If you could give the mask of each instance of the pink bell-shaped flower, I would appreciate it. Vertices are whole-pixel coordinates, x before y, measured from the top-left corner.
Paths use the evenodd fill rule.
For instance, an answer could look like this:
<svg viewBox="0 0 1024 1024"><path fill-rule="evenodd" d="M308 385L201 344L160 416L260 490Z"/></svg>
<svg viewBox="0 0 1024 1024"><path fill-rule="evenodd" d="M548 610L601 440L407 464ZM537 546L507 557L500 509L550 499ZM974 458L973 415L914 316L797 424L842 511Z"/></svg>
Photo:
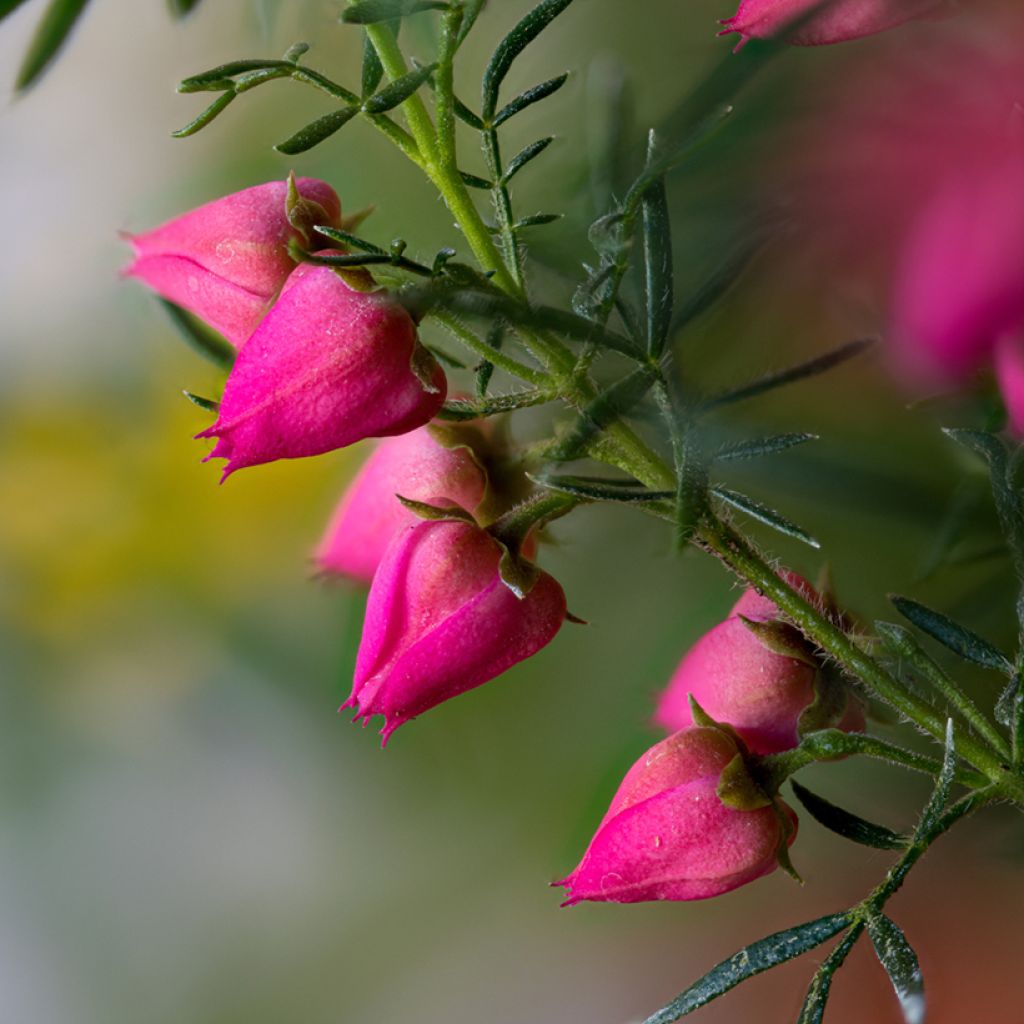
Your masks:
<svg viewBox="0 0 1024 1024"><path fill-rule="evenodd" d="M742 811L724 805L716 792L722 770L740 753L735 742L725 731L708 727L692 727L676 733L653 746L630 768L577 868L558 884L569 890L564 906L586 900L626 903L654 900L684 901L708 898L730 891L775 870L784 838L789 845L795 837L796 815L783 804ZM793 827L786 831L781 814L787 815Z"/></svg>
<svg viewBox="0 0 1024 1024"><path fill-rule="evenodd" d="M460 436L473 428L455 427L440 428L428 425L403 435L380 441L349 485L332 517L315 556L318 567L326 573L343 575L369 584L391 540L402 527L419 521L415 514L402 504L397 495L420 502L459 506L472 514L484 499L488 485L487 474L468 444L460 442Z"/></svg>
<svg viewBox="0 0 1024 1024"><path fill-rule="evenodd" d="M292 239L309 244L287 216L288 182L277 181L251 187L211 202L144 233L127 237L135 251L135 261L123 271L124 275L138 278L163 297L185 308L223 334L234 345L240 348L256 327L274 296L278 293L295 266L287 247ZM306 221L338 225L341 212L339 199L330 185L316 179L302 178L294 181L299 198L307 204Z"/></svg>
<svg viewBox="0 0 1024 1024"><path fill-rule="evenodd" d="M828 45L876 34L917 18L934 16L949 8L949 0L832 0L824 3L820 0L741 0L737 14L721 22L725 27L721 34L739 33L742 43L751 38L770 39L782 34L793 45Z"/></svg>
<svg viewBox="0 0 1024 1024"><path fill-rule="evenodd" d="M801 715L815 699L815 685L820 668L812 652L795 637L794 656L770 648L743 620L766 624L777 621L779 613L774 603L750 589L739 600L727 619L705 633L683 658L658 701L654 721L670 733L693 724L690 695L712 719L731 725L754 754L774 753L794 747L800 742L797 730ZM863 711L854 697L847 695L847 707L838 727L850 732L864 726ZM786 581L814 601L818 597L809 583L793 573L785 573Z"/></svg>
<svg viewBox="0 0 1024 1024"><path fill-rule="evenodd" d="M365 438L403 434L425 424L439 411L446 394L446 378L433 356L418 342L415 325L406 310L384 291L357 291L330 267L305 263L294 270L276 302L240 352L227 380L216 423L196 436L219 439L208 458L227 458L225 477L239 468L283 459L319 455Z"/></svg>
<svg viewBox="0 0 1024 1024"><path fill-rule="evenodd" d="M566 598L560 585L548 574L538 569L532 586L519 598L502 579L498 567L505 549L492 536L472 522L460 520L422 521L403 528L390 544L372 581L351 697L341 706L358 708L357 718L385 717L381 733L385 741L397 727L438 704L486 682L540 650L553 639L566 617Z"/></svg>

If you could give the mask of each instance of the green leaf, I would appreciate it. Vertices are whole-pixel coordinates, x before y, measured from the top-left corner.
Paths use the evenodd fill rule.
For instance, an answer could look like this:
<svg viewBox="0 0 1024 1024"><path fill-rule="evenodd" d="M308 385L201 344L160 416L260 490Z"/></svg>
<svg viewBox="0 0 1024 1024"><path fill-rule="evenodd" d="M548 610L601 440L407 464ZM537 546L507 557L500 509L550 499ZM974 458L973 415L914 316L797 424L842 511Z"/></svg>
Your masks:
<svg viewBox="0 0 1024 1024"><path fill-rule="evenodd" d="M168 5L172 13L176 17L181 18L186 16L192 12L198 5L201 0L168 0Z"/></svg>
<svg viewBox="0 0 1024 1024"><path fill-rule="evenodd" d="M476 21L488 0L463 0L463 16L456 39L456 49L461 46L466 37L472 29Z"/></svg>
<svg viewBox="0 0 1024 1024"><path fill-rule="evenodd" d="M187 390L183 390L183 395L192 403L207 412L216 413L219 411L219 402L202 397Z"/></svg>
<svg viewBox="0 0 1024 1024"><path fill-rule="evenodd" d="M494 370L494 364L486 359L477 366L476 373L475 390L478 399L482 399L486 396ZM505 340L505 327L501 321L495 321L488 330L487 339L487 344L496 351L500 352Z"/></svg>
<svg viewBox="0 0 1024 1024"><path fill-rule="evenodd" d="M0 20L2 20L23 4L26 0L0 0Z"/></svg>
<svg viewBox="0 0 1024 1024"><path fill-rule="evenodd" d="M224 88L233 77L247 72L273 70L287 74L294 70L294 62L277 59L243 59L222 64L202 73L183 79L177 87L177 92L185 94L202 91L216 91Z"/></svg>
<svg viewBox="0 0 1024 1024"><path fill-rule="evenodd" d="M820 547L820 542L801 527L791 521L775 510L764 504L743 494L721 486L714 486L710 489L720 499L766 525L785 535L799 540L816 549Z"/></svg>
<svg viewBox="0 0 1024 1024"><path fill-rule="evenodd" d="M844 962L863 931L863 925L859 921L850 928L816 972L809 987L797 1024L823 1024L825 1011L833 977Z"/></svg>
<svg viewBox="0 0 1024 1024"><path fill-rule="evenodd" d="M88 0L51 0L32 38L16 78L15 89L20 92L26 90L40 78L66 42L77 21L87 5Z"/></svg>
<svg viewBox="0 0 1024 1024"><path fill-rule="evenodd" d="M157 299L185 341L198 352L221 369L230 370L236 358L236 351L232 345L195 317L180 307L164 299Z"/></svg>
<svg viewBox="0 0 1024 1024"><path fill-rule="evenodd" d="M427 10L442 10L448 8L448 3L441 0L360 0L362 1L344 10L341 16L342 22L365 25L392 20Z"/></svg>
<svg viewBox="0 0 1024 1024"><path fill-rule="evenodd" d="M867 918L867 931L879 960L889 976L897 995L906 1024L924 1024L926 1008L923 979L918 958L901 929L887 916L879 914Z"/></svg>
<svg viewBox="0 0 1024 1024"><path fill-rule="evenodd" d="M897 833L883 826L872 823L837 806L817 795L796 781L790 780L793 791L810 815L823 826L843 837L859 844L879 849L890 850L904 849L908 844L908 837Z"/></svg>
<svg viewBox="0 0 1024 1024"><path fill-rule="evenodd" d="M182 128L170 133L175 138L184 138L193 135L210 123L236 98L236 93L232 88L224 92L194 119Z"/></svg>
<svg viewBox="0 0 1024 1024"><path fill-rule="evenodd" d="M510 161L501 178L501 183L507 185L518 172L532 160L538 156L554 141L554 137L546 137L531 143L522 150Z"/></svg>
<svg viewBox="0 0 1024 1024"><path fill-rule="evenodd" d="M819 439L818 435L802 432L794 432L747 440L724 446L714 456L715 461L733 461L750 459L777 453L802 444Z"/></svg>
<svg viewBox="0 0 1024 1024"><path fill-rule="evenodd" d="M368 35L364 35L361 78L361 88L363 97L368 97L374 93L382 80L384 72L383 66L378 56L375 48Z"/></svg>
<svg viewBox="0 0 1024 1024"><path fill-rule="evenodd" d="M910 599L896 595L890 595L889 599L900 613L920 629L964 659L984 667L1012 675L1013 667L1009 659L994 646L972 631L950 619L941 613Z"/></svg>
<svg viewBox="0 0 1024 1024"><path fill-rule="evenodd" d="M554 475L536 476L527 473L528 478L539 486L561 493L594 501L612 501L631 504L673 500L676 495L671 491L650 491L637 481L626 481L612 480L596 477L564 475Z"/></svg>
<svg viewBox="0 0 1024 1024"><path fill-rule="evenodd" d="M459 521L473 524L475 521L469 512L457 505L440 506L407 498L400 494L394 495L403 506L420 518L429 521Z"/></svg>
<svg viewBox="0 0 1024 1024"><path fill-rule="evenodd" d="M716 303L732 288L761 247L759 240L744 244L731 254L692 292L686 296L678 306L669 330L669 335L674 336L682 331Z"/></svg>
<svg viewBox="0 0 1024 1024"><path fill-rule="evenodd" d="M483 118L485 122L492 122L495 114L501 84L515 60L530 43L560 14L570 6L573 0L544 0L535 7L502 39L488 63L483 77L482 96Z"/></svg>
<svg viewBox="0 0 1024 1024"><path fill-rule="evenodd" d="M546 225L560 220L564 215L562 214L540 213L519 219L513 226L513 230L517 231L525 228Z"/></svg>
<svg viewBox="0 0 1024 1024"><path fill-rule="evenodd" d="M469 187L481 190L490 191L494 186L493 182L467 172L459 170L459 173L464 183Z"/></svg>
<svg viewBox="0 0 1024 1024"><path fill-rule="evenodd" d="M464 421L496 415L549 402L552 397L549 391L538 389L529 389L506 395L492 396L481 400L454 399L445 403L438 415L440 419L452 421Z"/></svg>
<svg viewBox="0 0 1024 1024"><path fill-rule="evenodd" d="M377 93L363 102L362 109L368 114L380 114L392 109L404 102L419 89L436 68L436 64L431 64L413 70L391 82Z"/></svg>
<svg viewBox="0 0 1024 1024"><path fill-rule="evenodd" d="M953 719L947 720L945 745L942 765L936 780L935 788L923 812L914 835L915 841L924 837L933 829L947 806L952 786L956 778L956 755Z"/></svg>
<svg viewBox="0 0 1024 1024"><path fill-rule="evenodd" d="M275 145L274 149L285 155L295 155L309 150L333 135L359 113L359 108L354 106L341 108L325 115L308 124L286 140Z"/></svg>
<svg viewBox="0 0 1024 1024"><path fill-rule="evenodd" d="M817 669L818 663L814 656L813 649L796 627L780 619L754 620L741 614L737 616L742 623L767 650L778 655L799 661L810 667Z"/></svg>
<svg viewBox="0 0 1024 1024"><path fill-rule="evenodd" d="M327 225L316 225L314 229L318 234L338 242L347 247L353 248L368 253L379 255L389 255L386 250L370 242L360 238L344 230Z"/></svg>
<svg viewBox="0 0 1024 1024"><path fill-rule="evenodd" d="M647 351L652 358L658 359L663 352L668 340L674 305L673 280L673 261L671 227L664 177L657 178L644 193L641 205L642 217L643 262L645 287ZM648 160L655 159L657 146L655 134L650 132L648 144Z"/></svg>
<svg viewBox="0 0 1024 1024"><path fill-rule="evenodd" d="M559 90L568 79L570 73L566 72L525 91L505 105L493 118L491 126L495 128L499 127L512 117L534 104L550 96Z"/></svg>
<svg viewBox="0 0 1024 1024"><path fill-rule="evenodd" d="M783 370L770 373L747 384L706 400L702 406L706 409L715 408L751 398L780 387L819 375L847 362L866 351L875 343L873 339L859 339L845 343L822 355Z"/></svg>
<svg viewBox="0 0 1024 1024"><path fill-rule="evenodd" d="M483 120L464 103L453 95L453 111L458 118L478 131L484 130L485 126Z"/></svg>
<svg viewBox="0 0 1024 1024"><path fill-rule="evenodd" d="M728 959L718 964L701 979L664 1007L648 1018L643 1024L671 1024L707 1004L746 980L805 953L836 935L852 922L849 913L837 913L788 929L780 931L747 946Z"/></svg>

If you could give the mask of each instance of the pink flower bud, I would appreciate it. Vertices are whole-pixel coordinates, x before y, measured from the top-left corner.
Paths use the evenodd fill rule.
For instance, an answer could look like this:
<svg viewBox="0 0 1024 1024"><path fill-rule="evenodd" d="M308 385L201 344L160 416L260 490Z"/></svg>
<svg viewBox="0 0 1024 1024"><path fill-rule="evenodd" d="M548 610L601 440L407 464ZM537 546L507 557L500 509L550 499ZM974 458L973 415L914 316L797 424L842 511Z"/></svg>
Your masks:
<svg viewBox="0 0 1024 1024"><path fill-rule="evenodd" d="M767 623L777 619L779 612L774 604L750 589L739 600L728 618L704 634L683 658L659 700L653 720L669 732L693 725L689 696L693 696L712 719L731 725L755 755L788 750L799 743L797 728L801 714L814 700L818 667L807 648L799 658L772 651L742 620ZM864 727L863 713L857 700L849 697L846 712L838 727L850 732ZM808 582L792 573L786 573L787 582L815 601L817 596Z"/></svg>
<svg viewBox="0 0 1024 1024"><path fill-rule="evenodd" d="M388 547L371 585L352 694L343 707L358 707L357 718L384 715L382 734L385 741L397 727L438 704L482 684L544 647L558 632L566 616L565 594L553 577L539 570L535 584L519 599L501 579L498 567L504 548L480 527L466 521L422 521L401 530Z"/></svg>
<svg viewBox="0 0 1024 1024"><path fill-rule="evenodd" d="M486 473L468 446L446 438L438 440L436 428L425 426L401 436L382 440L373 451L347 489L331 520L316 555L316 562L322 570L370 583L389 542L403 526L418 522L418 518L397 499L396 494L414 500L437 505L455 504L472 513L484 498L488 483Z"/></svg>
<svg viewBox="0 0 1024 1024"><path fill-rule="evenodd" d="M208 458L227 458L226 476L240 468L281 459L318 455L368 437L402 434L425 424L437 413L446 395L444 372L417 340L416 327L406 311L386 293L356 291L329 267L304 263L292 272L280 296L240 352L226 383L216 423L196 436L219 438ZM423 382L424 375L431 383L432 391Z"/></svg>
<svg viewBox="0 0 1024 1024"><path fill-rule="evenodd" d="M774 871L784 833L777 809L769 806L747 811L724 806L716 791L721 772L739 752L732 738L718 729L699 727L682 730L654 746L630 768L579 865L567 878L555 884L568 888L567 906L586 900L624 903L651 900L694 900L720 895ZM795 838L796 815L780 802L794 826L787 843Z"/></svg>
<svg viewBox="0 0 1024 1024"><path fill-rule="evenodd" d="M721 23L727 27L720 34L739 33L744 41L753 38L770 39L782 33L790 43L797 45L824 45L837 43L879 33L916 18L933 16L949 8L949 0L833 0L825 4L820 0L741 0L737 14Z"/></svg>
<svg viewBox="0 0 1024 1024"><path fill-rule="evenodd" d="M280 290L295 265L288 253L288 243L293 238L308 244L289 222L286 210L287 182L277 181L251 187L199 207L145 233L129 237L137 258L123 273L141 279L159 295L187 309L219 331L236 347L240 347L255 329L273 297ZM322 207L325 223L338 225L341 205L332 187L321 181L302 177L295 182L301 198Z"/></svg>

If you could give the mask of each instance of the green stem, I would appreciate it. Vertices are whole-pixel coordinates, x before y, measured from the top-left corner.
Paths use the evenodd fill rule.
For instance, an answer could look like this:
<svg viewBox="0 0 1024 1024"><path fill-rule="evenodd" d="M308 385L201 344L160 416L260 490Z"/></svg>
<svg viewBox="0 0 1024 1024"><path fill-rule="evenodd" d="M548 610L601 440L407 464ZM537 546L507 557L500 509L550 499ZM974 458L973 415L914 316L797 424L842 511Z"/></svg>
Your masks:
<svg viewBox="0 0 1024 1024"><path fill-rule="evenodd" d="M529 367L479 338L460 321L457 316L435 307L428 315L445 327L464 346L485 359L496 367L537 387L550 387L552 382L547 374Z"/></svg>

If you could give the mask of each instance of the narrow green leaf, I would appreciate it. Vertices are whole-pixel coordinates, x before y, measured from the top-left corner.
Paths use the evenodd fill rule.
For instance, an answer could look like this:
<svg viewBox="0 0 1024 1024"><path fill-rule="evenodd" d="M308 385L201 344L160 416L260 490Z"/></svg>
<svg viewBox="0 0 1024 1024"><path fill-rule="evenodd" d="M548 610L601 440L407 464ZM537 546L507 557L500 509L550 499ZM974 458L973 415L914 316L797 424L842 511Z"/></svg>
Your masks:
<svg viewBox="0 0 1024 1024"><path fill-rule="evenodd" d="M744 981L807 952L839 933L852 922L849 913L837 913L778 932L747 946L728 959L718 964L701 979L664 1007L648 1018L643 1024L671 1024L705 1005Z"/></svg>
<svg viewBox="0 0 1024 1024"><path fill-rule="evenodd" d="M479 131L483 131L485 127L483 120L464 103L457 97L453 95L453 109L456 116L465 123Z"/></svg>
<svg viewBox="0 0 1024 1024"><path fill-rule="evenodd" d="M0 20L2 20L23 4L26 0L0 0Z"/></svg>
<svg viewBox="0 0 1024 1024"><path fill-rule="evenodd" d="M815 549L820 548L820 542L801 527L786 518L775 510L747 496L724 487L715 486L710 489L717 497L755 519L783 534L802 541Z"/></svg>
<svg viewBox="0 0 1024 1024"><path fill-rule="evenodd" d="M316 225L314 229L317 233L340 243L344 246L360 250L364 252L380 255L388 255L387 251L371 242L367 241L344 230L327 225Z"/></svg>
<svg viewBox="0 0 1024 1024"><path fill-rule="evenodd" d="M439 413L439 418L450 421L466 421L500 414L545 403L552 400L551 392L540 389L529 389L506 395L499 395L477 400L463 399L454 399L446 402Z"/></svg>
<svg viewBox="0 0 1024 1024"><path fill-rule="evenodd" d="M173 138L184 138L195 134L214 120L236 97L236 92L232 88L224 92L205 109L192 121L183 127L171 133Z"/></svg>
<svg viewBox="0 0 1024 1024"><path fill-rule="evenodd" d="M458 521L474 523L473 517L465 510L459 506L453 505L440 506L407 498L400 494L394 495L403 506L420 518L430 521Z"/></svg>
<svg viewBox="0 0 1024 1024"><path fill-rule="evenodd" d="M1002 652L974 632L950 619L941 613L910 599L896 595L890 595L889 599L900 613L920 629L964 659L984 667L1010 675L1013 671L1012 663Z"/></svg>
<svg viewBox="0 0 1024 1024"><path fill-rule="evenodd" d="M573 0L544 0L535 7L502 39L488 63L483 77L482 94L483 120L492 123L495 113L501 84L516 58L555 18L570 6Z"/></svg>
<svg viewBox="0 0 1024 1024"><path fill-rule="evenodd" d="M817 795L796 781L790 780L793 791L810 815L823 826L843 837L857 843L878 849L891 850L905 849L908 844L908 838L883 826L872 823L837 806Z"/></svg>
<svg viewBox="0 0 1024 1024"><path fill-rule="evenodd" d="M942 765L936 780L934 790L923 812L914 835L915 840L926 837L940 818L948 803L952 786L956 778L956 770L957 762L953 721L950 717L947 721L945 744Z"/></svg>
<svg viewBox="0 0 1024 1024"><path fill-rule="evenodd" d="M714 456L715 461L734 461L751 459L780 452L805 443L819 439L819 435L803 432L794 432L747 440L724 446Z"/></svg>
<svg viewBox="0 0 1024 1024"><path fill-rule="evenodd" d="M472 29L476 21L483 9L487 0L463 0L463 16L456 39L456 49L461 46L466 37Z"/></svg>
<svg viewBox="0 0 1024 1024"><path fill-rule="evenodd" d="M561 214L539 213L519 219L513 226L513 230L517 231L525 228L545 225L553 223L561 219L565 215Z"/></svg>
<svg viewBox="0 0 1024 1024"><path fill-rule="evenodd" d="M375 48L368 35L364 35L361 78L361 88L363 97L367 97L373 94L379 86L384 74L384 70Z"/></svg>
<svg viewBox="0 0 1024 1024"><path fill-rule="evenodd" d="M254 71L272 70L289 73L296 67L292 62L279 59L245 59L226 63L196 75L183 79L177 87L177 91L184 94L201 91L215 91L223 88L234 76Z"/></svg>
<svg viewBox="0 0 1024 1024"><path fill-rule="evenodd" d="M186 16L192 12L198 5L201 0L168 0L168 5L172 13L176 17L181 18Z"/></svg>
<svg viewBox="0 0 1024 1024"><path fill-rule="evenodd" d="M673 262L671 228L664 178L660 176L645 190L641 206L642 217L643 262L645 287L647 351L652 358L659 358L664 350L668 339L674 304L673 281ZM656 140L653 132L649 135L648 160L656 157Z"/></svg>
<svg viewBox="0 0 1024 1024"><path fill-rule="evenodd" d="M207 412L216 413L219 411L219 402L195 394L187 390L183 390L183 395L192 403Z"/></svg>
<svg viewBox="0 0 1024 1024"><path fill-rule="evenodd" d="M391 82L373 96L363 101L363 110L370 114L380 114L397 107L415 93L423 84L436 68L436 64L431 64L413 70Z"/></svg>
<svg viewBox="0 0 1024 1024"><path fill-rule="evenodd" d="M510 160L501 178L501 183L507 185L518 172L532 160L541 154L554 141L554 137L547 137L538 140L528 145Z"/></svg>
<svg viewBox="0 0 1024 1024"><path fill-rule="evenodd" d="M595 501L610 501L632 504L671 500L676 496L673 491L649 491L636 481L621 481L582 476L563 475L537 476L527 474L528 478L540 486L560 493Z"/></svg>
<svg viewBox="0 0 1024 1024"><path fill-rule="evenodd" d="M862 933L864 925L857 921L847 932L815 973L808 990L797 1024L823 1024L825 1011L834 975L843 964Z"/></svg>
<svg viewBox="0 0 1024 1024"><path fill-rule="evenodd" d="M570 73L566 72L525 91L505 105L493 118L491 126L495 128L499 127L512 117L518 114L532 105L552 95L560 89L568 79Z"/></svg>
<svg viewBox="0 0 1024 1024"><path fill-rule="evenodd" d="M494 370L494 364L490 361L485 359L478 366L476 371L475 390L478 399L483 399L487 394ZM505 339L505 325L500 321L495 321L489 328L486 340L493 350L500 352Z"/></svg>
<svg viewBox="0 0 1024 1024"><path fill-rule="evenodd" d="M732 253L692 292L679 303L669 330L670 337L674 337L719 301L740 278L754 256L761 247L760 241L753 241L740 246Z"/></svg>
<svg viewBox="0 0 1024 1024"><path fill-rule="evenodd" d="M893 984L906 1024L924 1024L926 1007L922 974L917 956L901 929L888 917L880 914L867 919L867 930L877 956Z"/></svg>
<svg viewBox="0 0 1024 1024"><path fill-rule="evenodd" d="M446 9L449 5L441 0L360 0L362 1L344 10L340 19L347 23L365 25L392 20L424 11Z"/></svg>
<svg viewBox="0 0 1024 1024"><path fill-rule="evenodd" d="M704 404L705 409L714 408L755 397L771 390L822 374L860 355L874 344L874 339L858 339L843 344L829 352L797 365L766 375L738 388L708 399Z"/></svg>
<svg viewBox="0 0 1024 1024"><path fill-rule="evenodd" d="M275 150L285 155L295 155L309 150L333 135L359 113L359 107L344 107L323 116L308 124L286 140L273 146Z"/></svg>
<svg viewBox="0 0 1024 1024"><path fill-rule="evenodd" d="M459 170L459 173L464 183L469 187L481 190L490 191L494 186L493 182L467 172Z"/></svg>
<svg viewBox="0 0 1024 1024"><path fill-rule="evenodd" d="M86 7L88 0L51 0L32 38L16 78L15 87L18 92L26 90L38 80L57 55L67 40L78 19Z"/></svg>
<svg viewBox="0 0 1024 1024"><path fill-rule="evenodd" d="M180 307L164 299L158 299L184 340L192 347L211 362L225 370L230 370L236 358L236 350L223 338L191 314Z"/></svg>

